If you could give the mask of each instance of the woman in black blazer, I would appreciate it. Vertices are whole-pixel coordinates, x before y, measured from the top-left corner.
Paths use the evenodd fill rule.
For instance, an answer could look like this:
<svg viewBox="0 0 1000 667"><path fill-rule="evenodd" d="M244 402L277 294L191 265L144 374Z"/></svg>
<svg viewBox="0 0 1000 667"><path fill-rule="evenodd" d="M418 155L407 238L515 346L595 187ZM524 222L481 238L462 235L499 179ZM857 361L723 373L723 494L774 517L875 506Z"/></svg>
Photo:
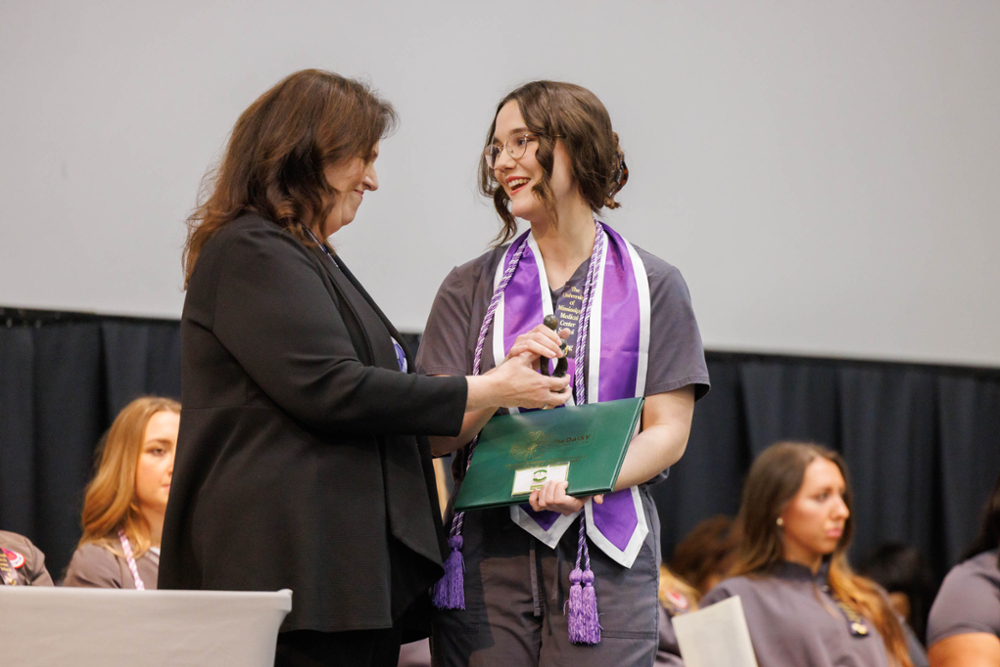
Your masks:
<svg viewBox="0 0 1000 667"><path fill-rule="evenodd" d="M393 665L410 619L418 616L429 587L441 576L444 545L427 435L457 435L466 411L505 405L540 407L565 402L567 379L545 378L530 368L542 346L518 348L495 372L478 377L434 378L415 375L399 334L336 253L323 240L353 219L365 193L378 188L374 164L380 141L395 120L394 110L362 84L325 71L305 70L289 76L251 105L238 120L207 200L192 216L186 251L187 294L182 319L182 418L162 545L159 585L163 589L293 590L293 607L279 633L276 664Z"/></svg>

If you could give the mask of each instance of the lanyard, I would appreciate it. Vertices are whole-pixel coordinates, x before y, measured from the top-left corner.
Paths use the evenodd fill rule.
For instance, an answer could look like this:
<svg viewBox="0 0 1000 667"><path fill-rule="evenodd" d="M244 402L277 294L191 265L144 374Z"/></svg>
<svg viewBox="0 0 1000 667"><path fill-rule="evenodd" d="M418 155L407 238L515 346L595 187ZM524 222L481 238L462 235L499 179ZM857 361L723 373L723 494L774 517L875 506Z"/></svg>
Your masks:
<svg viewBox="0 0 1000 667"><path fill-rule="evenodd" d="M395 338L390 336L392 341L397 359L397 363L400 371L404 373L408 372L408 364L405 353L401 345ZM339 270L340 268L331 252L326 244L320 241L310 229L306 228L306 231Z"/></svg>
<svg viewBox="0 0 1000 667"><path fill-rule="evenodd" d="M144 583L139 574L130 544L123 530L119 528L118 533L126 559L129 568L134 580L136 590L145 590Z"/></svg>

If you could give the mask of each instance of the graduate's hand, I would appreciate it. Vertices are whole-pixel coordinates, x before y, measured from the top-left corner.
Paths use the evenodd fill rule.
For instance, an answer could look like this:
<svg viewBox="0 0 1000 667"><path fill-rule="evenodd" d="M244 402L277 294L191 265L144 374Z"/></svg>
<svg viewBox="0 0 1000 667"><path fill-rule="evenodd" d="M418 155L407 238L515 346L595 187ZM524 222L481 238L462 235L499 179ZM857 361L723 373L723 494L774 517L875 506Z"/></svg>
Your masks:
<svg viewBox="0 0 1000 667"><path fill-rule="evenodd" d="M508 360L521 354L528 352L538 357L545 357L549 359L557 359L563 356L560 346L563 341L569 337L570 330L564 328L557 333L541 323L530 331L520 335L516 338L506 357ZM537 358L532 367L538 368Z"/></svg>
<svg viewBox="0 0 1000 667"><path fill-rule="evenodd" d="M570 515L582 509L588 500L593 499L596 504L603 504L603 495L596 495L577 498L566 495L566 490L569 482L563 481L549 481L542 488L532 491L528 501L532 509L537 512L545 510L556 511L564 515Z"/></svg>

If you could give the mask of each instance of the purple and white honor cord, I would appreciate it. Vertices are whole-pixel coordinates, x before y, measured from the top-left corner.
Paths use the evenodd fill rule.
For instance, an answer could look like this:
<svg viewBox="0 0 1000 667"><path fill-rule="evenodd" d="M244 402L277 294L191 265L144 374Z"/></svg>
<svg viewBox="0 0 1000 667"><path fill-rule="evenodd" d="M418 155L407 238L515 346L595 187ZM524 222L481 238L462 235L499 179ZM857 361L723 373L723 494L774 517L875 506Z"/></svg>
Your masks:
<svg viewBox="0 0 1000 667"><path fill-rule="evenodd" d="M527 236L517 249L505 269L503 276L492 297L481 326L474 355L474 362L472 376L480 375L482 356L487 332L492 323L497 308L503 295L505 288L512 278L527 245ZM458 512L454 516L449 534L454 537L461 533L464 520L464 512ZM466 466L467 471L479 438L478 433L470 443Z"/></svg>
<svg viewBox="0 0 1000 667"><path fill-rule="evenodd" d="M584 377L585 356L594 290L598 273L598 267L603 264L604 253L606 249L606 234L602 224L595 221L596 227L596 236L584 288L574 360L575 364L574 381L574 398L577 405L587 404L588 399Z"/></svg>
<svg viewBox="0 0 1000 667"><path fill-rule="evenodd" d="M599 267L603 264L607 236L602 224L596 223L597 228L593 251L584 288L578 335L576 343L574 389L576 405L582 405L588 402L588 394L584 378L585 354L592 310L592 304ZM585 513L580 518L576 570L580 570L581 558L584 562L584 571L590 571L589 549L586 538L586 522Z"/></svg>

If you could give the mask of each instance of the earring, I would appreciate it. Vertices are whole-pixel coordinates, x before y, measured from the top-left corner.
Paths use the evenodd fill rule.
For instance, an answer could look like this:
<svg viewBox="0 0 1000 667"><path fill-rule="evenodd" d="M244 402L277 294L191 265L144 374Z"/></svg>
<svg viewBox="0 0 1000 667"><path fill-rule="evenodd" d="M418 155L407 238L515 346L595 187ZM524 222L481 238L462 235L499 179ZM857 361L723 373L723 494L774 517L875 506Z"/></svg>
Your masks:
<svg viewBox="0 0 1000 667"><path fill-rule="evenodd" d="M783 527L784 523L783 518L779 517L778 517L776 521L777 526L782 527Z"/></svg>

